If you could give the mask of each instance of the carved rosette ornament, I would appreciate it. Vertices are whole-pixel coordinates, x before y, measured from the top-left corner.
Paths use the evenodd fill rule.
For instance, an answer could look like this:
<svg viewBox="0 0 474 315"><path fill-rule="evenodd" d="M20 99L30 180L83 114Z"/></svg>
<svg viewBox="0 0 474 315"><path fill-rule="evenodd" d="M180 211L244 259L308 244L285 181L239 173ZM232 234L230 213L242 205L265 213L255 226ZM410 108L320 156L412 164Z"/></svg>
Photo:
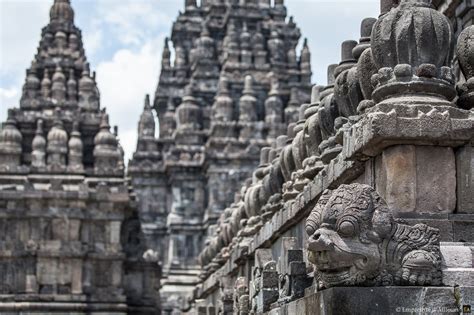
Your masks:
<svg viewBox="0 0 474 315"><path fill-rule="evenodd" d="M372 34L372 55L379 72L371 78L375 89L372 95L375 103L403 104L414 105L420 104L439 105L450 105L455 96L454 79L450 65L452 57L453 31L450 23L446 16L434 9L429 0L402 0L398 6L380 17L374 26Z"/></svg>
<svg viewBox="0 0 474 315"><path fill-rule="evenodd" d="M342 185L334 191L328 190L324 193L306 221L306 231L309 236L308 245L308 260L315 265L315 278L319 279L321 287L348 286L432 285L439 285L441 281L441 259L439 237L439 230L423 224L417 224L412 226L396 223L387 205L374 189L369 186L360 184Z"/></svg>
<svg viewBox="0 0 474 315"><path fill-rule="evenodd" d="M471 26L463 30L458 39L457 48L457 56L459 61L460 67L465 78L466 82L458 84L457 88L459 96L458 102L457 103L459 107L466 109L470 109L474 107L474 26Z"/></svg>

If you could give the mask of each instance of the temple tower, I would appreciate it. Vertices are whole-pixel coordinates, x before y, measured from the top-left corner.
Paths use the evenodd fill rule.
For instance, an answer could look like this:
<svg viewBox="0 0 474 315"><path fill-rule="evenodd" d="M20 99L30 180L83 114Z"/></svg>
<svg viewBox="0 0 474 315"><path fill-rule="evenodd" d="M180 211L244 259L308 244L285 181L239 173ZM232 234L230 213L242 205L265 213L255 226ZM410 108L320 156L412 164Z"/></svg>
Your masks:
<svg viewBox="0 0 474 315"><path fill-rule="evenodd" d="M301 34L292 17L287 19L287 9L282 1L277 1L272 5L267 1L202 1L200 5L193 1L185 1L184 8L173 25L170 38L166 39L162 59L162 68L152 106L159 119L159 135L148 141L154 145L145 147L140 136L134 157L128 168L139 200L141 221L150 247L164 253L163 260L164 274L161 292L164 312L170 312L188 308L186 302L198 280L200 266L197 257L208 235L212 234L215 226L224 209L233 203L235 193L258 164L261 148L273 144L277 136L285 133L289 122L285 113L286 103L297 104L310 101L311 75L310 50L305 42L301 52L296 51ZM175 58L171 65L170 55L173 49Z"/></svg>
<svg viewBox="0 0 474 315"><path fill-rule="evenodd" d="M13 314L26 312L99 313L126 314L130 312L141 314L159 312L159 285L160 267L156 256L147 251L136 211L135 198L124 175L123 155L116 136L111 131L106 110L100 106L99 92L85 55L81 31L74 25L74 12L69 0L55 0L50 11L50 22L43 28L37 54L27 71L19 107L10 109L0 134L0 285L1 313Z"/></svg>

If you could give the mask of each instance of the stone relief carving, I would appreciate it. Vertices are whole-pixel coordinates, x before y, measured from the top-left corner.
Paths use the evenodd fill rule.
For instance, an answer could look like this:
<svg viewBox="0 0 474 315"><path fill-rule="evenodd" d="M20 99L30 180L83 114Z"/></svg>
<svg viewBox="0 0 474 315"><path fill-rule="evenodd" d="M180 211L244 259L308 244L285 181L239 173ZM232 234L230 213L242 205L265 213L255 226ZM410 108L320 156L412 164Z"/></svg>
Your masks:
<svg viewBox="0 0 474 315"><path fill-rule="evenodd" d="M320 287L349 286L427 285L439 285L441 280L440 263L441 265L439 238L439 230L423 224L418 224L410 226L396 222L385 202L371 186L359 184L341 185L334 191L328 190L324 193L306 221L306 231L309 236L308 247L308 258L315 266L315 276Z"/></svg>

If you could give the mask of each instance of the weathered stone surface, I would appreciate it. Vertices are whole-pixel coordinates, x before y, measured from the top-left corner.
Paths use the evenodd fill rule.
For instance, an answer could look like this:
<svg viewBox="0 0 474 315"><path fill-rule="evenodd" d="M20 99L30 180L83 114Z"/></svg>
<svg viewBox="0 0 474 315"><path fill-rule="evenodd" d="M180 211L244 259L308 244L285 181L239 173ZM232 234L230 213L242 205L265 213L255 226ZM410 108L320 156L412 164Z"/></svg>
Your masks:
<svg viewBox="0 0 474 315"><path fill-rule="evenodd" d="M454 213L456 201L455 157L452 149L444 147L400 145L388 148L377 158L375 183L377 190L386 201L393 212L446 213Z"/></svg>
<svg viewBox="0 0 474 315"><path fill-rule="evenodd" d="M454 288L432 287L391 287L367 288L363 287L355 288L342 287L324 290L307 296L303 299L293 302L280 308L279 314L351 314L355 311L362 314L396 314L405 313L422 314L424 310L428 312L441 313L446 314L459 312L459 306L455 297ZM469 293L466 292L464 301L469 300Z"/></svg>
<svg viewBox="0 0 474 315"><path fill-rule="evenodd" d="M401 104L394 108L380 104L368 110L368 114L361 117L362 118L344 133L344 153L349 158L355 158L359 156L375 156L379 154L387 147L399 144L428 145L441 145L455 147L469 143L474 129L474 121L468 112L450 107L419 106L416 111L410 106Z"/></svg>
<svg viewBox="0 0 474 315"><path fill-rule="evenodd" d="M458 39L457 50L457 54L459 61L460 67L464 75L466 82L458 84L458 92L460 96L457 103L460 108L470 109L474 107L474 85L473 87L474 79L474 64L473 60L474 56L474 26L472 25L463 30Z"/></svg>
<svg viewBox="0 0 474 315"><path fill-rule="evenodd" d="M472 145L468 145L461 148L456 152L456 166L457 188L457 213L474 213L474 149Z"/></svg>
<svg viewBox="0 0 474 315"><path fill-rule="evenodd" d="M128 311L138 314L159 312L158 282L160 267L157 261L149 262L141 258L145 250L135 208L133 192L128 190L128 183L124 176L123 150L118 141L117 128L112 134L105 108L100 108L97 84L86 60L81 32L74 24L74 13L69 0L55 0L51 9L50 22L43 30L37 53L27 73L19 108L9 110L8 120L0 133L0 301L0 313L93 313L124 314ZM147 279L131 290L131 281L124 280L124 274L133 274ZM136 224L134 229L128 228L134 220Z"/></svg>

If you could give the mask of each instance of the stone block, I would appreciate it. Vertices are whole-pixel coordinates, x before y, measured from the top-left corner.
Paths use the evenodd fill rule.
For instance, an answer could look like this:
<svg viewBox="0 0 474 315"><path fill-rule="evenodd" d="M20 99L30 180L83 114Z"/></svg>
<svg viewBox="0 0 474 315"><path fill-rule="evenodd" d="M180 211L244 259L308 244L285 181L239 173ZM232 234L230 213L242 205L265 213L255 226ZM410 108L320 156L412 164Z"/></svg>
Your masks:
<svg viewBox="0 0 474 315"><path fill-rule="evenodd" d="M110 228L109 226L110 236L110 243L112 244L116 244L120 243L120 239L121 223L120 221L112 221L114 222L110 222Z"/></svg>
<svg viewBox="0 0 474 315"><path fill-rule="evenodd" d="M453 213L456 205L456 197L455 157L452 148L446 147L403 145L397 145L385 149L383 153L376 158L375 183L376 189L387 202L390 208L395 212L440 213Z"/></svg>
<svg viewBox="0 0 474 315"><path fill-rule="evenodd" d="M72 276L72 270L71 261L67 259L68 260L63 260L61 259L58 264L58 284L63 285L67 285L71 284Z"/></svg>
<svg viewBox="0 0 474 315"><path fill-rule="evenodd" d="M473 255L470 247L466 246L462 243L442 243L440 247L442 258L442 268L472 268Z"/></svg>
<svg viewBox="0 0 474 315"><path fill-rule="evenodd" d="M470 213L474 214L474 150L473 146L469 145L459 149L456 154L456 163L457 185L457 213Z"/></svg>
<svg viewBox="0 0 474 315"><path fill-rule="evenodd" d="M26 293L37 293L38 291L38 287L36 277L35 275L27 275L26 278Z"/></svg>
<svg viewBox="0 0 474 315"><path fill-rule="evenodd" d="M53 239L56 240L68 240L68 233L69 235L68 226L68 220L65 218L57 218L52 220L52 227Z"/></svg>
<svg viewBox="0 0 474 315"><path fill-rule="evenodd" d="M71 290L72 294L82 294L82 260L78 259L74 259L71 263L72 274L71 275L72 277L71 282Z"/></svg>
<svg viewBox="0 0 474 315"><path fill-rule="evenodd" d="M453 223L454 241L457 242L474 242L474 221L454 221Z"/></svg>
<svg viewBox="0 0 474 315"><path fill-rule="evenodd" d="M306 314L332 314L336 315L343 314L379 314L399 314L403 313L412 314L424 314L428 313L437 314L456 314L459 312L454 292L454 288L450 287L374 287L370 288L356 287L341 287L324 290L306 297L302 299L306 305ZM301 300L292 303L301 303Z"/></svg>
<svg viewBox="0 0 474 315"><path fill-rule="evenodd" d="M120 287L122 284L122 262L120 261L115 261L111 263L110 274L111 272L111 285L115 287Z"/></svg>
<svg viewBox="0 0 474 315"><path fill-rule="evenodd" d="M69 238L67 238L71 241L78 241L79 239L79 237L81 222L80 220L76 220L72 219L73 220L69 220L69 224L68 226L69 228L68 230Z"/></svg>
<svg viewBox="0 0 474 315"><path fill-rule="evenodd" d="M37 275L38 281L40 285L54 285L57 283L58 275L58 263L56 259L44 258L38 258L37 269Z"/></svg>
<svg viewBox="0 0 474 315"><path fill-rule="evenodd" d="M450 268L443 270L442 281L443 285L455 287L458 286L474 286L474 268Z"/></svg>

